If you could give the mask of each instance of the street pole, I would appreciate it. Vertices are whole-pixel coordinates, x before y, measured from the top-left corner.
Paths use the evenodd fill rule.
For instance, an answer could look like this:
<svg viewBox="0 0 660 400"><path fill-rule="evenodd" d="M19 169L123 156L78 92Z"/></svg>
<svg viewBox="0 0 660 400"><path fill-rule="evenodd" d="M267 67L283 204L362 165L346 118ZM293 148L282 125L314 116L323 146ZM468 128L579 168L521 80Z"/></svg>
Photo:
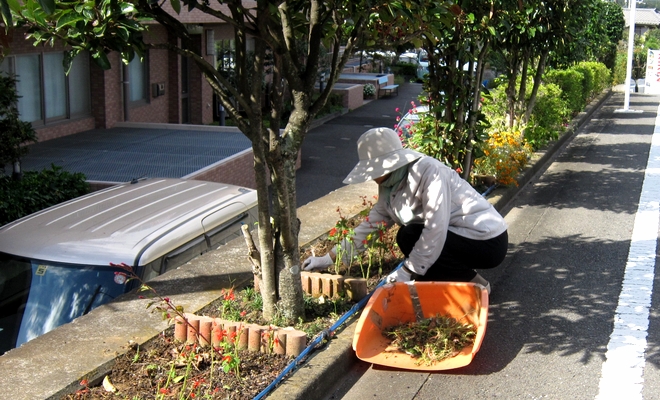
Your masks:
<svg viewBox="0 0 660 400"><path fill-rule="evenodd" d="M636 0L629 0L629 5L630 9L629 14L629 29L628 46L627 61L626 80L624 84L625 87L624 108L616 111L619 112L638 112L629 109L630 97L630 84L632 77L632 66L634 45L635 25L635 20Z"/></svg>

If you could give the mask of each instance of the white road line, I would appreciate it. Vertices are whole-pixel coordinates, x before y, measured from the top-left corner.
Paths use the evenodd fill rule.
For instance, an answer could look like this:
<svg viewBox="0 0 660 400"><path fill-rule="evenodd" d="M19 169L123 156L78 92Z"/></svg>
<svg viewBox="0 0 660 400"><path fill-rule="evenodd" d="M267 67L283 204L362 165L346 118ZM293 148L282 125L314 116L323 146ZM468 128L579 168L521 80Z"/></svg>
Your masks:
<svg viewBox="0 0 660 400"><path fill-rule="evenodd" d="M628 258L625 269L624 278L614 321L614 328L607 347L606 360L602 367L599 389L598 400L607 399L642 399L643 377L645 362L645 350L653 284L660 212L660 107L659 107L648 161L638 208L635 218Z"/></svg>

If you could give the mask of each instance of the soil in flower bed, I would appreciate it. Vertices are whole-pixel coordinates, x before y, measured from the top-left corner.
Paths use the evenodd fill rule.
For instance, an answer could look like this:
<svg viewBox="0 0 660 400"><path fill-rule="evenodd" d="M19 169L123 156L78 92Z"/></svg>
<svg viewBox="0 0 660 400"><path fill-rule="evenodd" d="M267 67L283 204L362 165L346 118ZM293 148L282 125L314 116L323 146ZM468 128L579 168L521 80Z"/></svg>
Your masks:
<svg viewBox="0 0 660 400"><path fill-rule="evenodd" d="M222 368L222 353L212 355L210 347L204 348L173 342L172 329L140 347L133 345L128 352L118 358L107 380L116 391L108 391L108 383L88 388L86 382L82 382L81 389L62 398L68 399L193 399L197 398L216 399L251 399L263 391L284 369L289 362L289 358L281 355L267 354L245 350L239 352L240 366L238 376L234 371L224 372Z"/></svg>

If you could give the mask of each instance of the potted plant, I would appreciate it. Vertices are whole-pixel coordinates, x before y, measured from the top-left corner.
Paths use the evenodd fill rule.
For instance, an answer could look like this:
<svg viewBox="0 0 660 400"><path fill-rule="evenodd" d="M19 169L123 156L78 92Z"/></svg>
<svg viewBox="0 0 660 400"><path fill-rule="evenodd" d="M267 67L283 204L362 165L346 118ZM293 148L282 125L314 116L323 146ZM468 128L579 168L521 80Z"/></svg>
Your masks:
<svg viewBox="0 0 660 400"><path fill-rule="evenodd" d="M363 97L366 99L374 97L376 92L376 89L374 85L370 83L368 83L364 85L363 90Z"/></svg>

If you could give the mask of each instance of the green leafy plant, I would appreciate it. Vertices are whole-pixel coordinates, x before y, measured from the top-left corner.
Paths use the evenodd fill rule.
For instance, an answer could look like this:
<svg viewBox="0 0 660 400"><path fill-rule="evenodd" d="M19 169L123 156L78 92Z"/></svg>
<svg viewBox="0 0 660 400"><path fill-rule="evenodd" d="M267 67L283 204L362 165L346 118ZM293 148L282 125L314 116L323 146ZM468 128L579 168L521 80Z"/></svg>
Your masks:
<svg viewBox="0 0 660 400"><path fill-rule="evenodd" d="M562 92L558 85L550 83L540 85L535 106L530 117L530 119L524 131L524 136L526 143L530 145L533 150L537 150L548 144L552 140L556 140L565 129L571 115L570 111L565 100L561 97Z"/></svg>
<svg viewBox="0 0 660 400"><path fill-rule="evenodd" d="M221 361L222 369L225 373L231 372L235 373L237 377L240 377L240 364L241 360L239 356L239 352L238 339L245 329L241 323L235 330L229 331L225 329L216 331L213 341L215 343L214 347L217 352L222 355Z"/></svg>
<svg viewBox="0 0 660 400"><path fill-rule="evenodd" d="M339 219L333 228L332 227L328 234L328 239L335 245L336 251L336 256L334 268L336 273L339 274L342 263L345 258L352 260L355 254L355 248L352 241L353 237L355 234L354 229L348 225L349 220L341 212L341 210L338 206L337 211L339 215ZM350 264L348 265L349 269L348 273L350 273Z"/></svg>
<svg viewBox="0 0 660 400"><path fill-rule="evenodd" d="M369 278L372 266L377 265L379 266L378 274L382 276L382 262L385 253L390 252L394 255L394 244L387 241L385 235L387 231L387 225L381 222L376 224L373 231L367 235L363 242L366 249L367 257L367 266L366 270L362 269L363 278Z"/></svg>
<svg viewBox="0 0 660 400"><path fill-rule="evenodd" d="M463 134L456 129L456 124L446 122L441 118L443 111L440 109L435 109L431 105L423 112L417 111L419 107L414 101L411 101L411 112L417 115L415 122L407 123L399 128L399 135L402 141L403 146L423 153L444 163L451 168L456 169L461 168L462 157L465 150L464 144L457 138Z"/></svg>
<svg viewBox="0 0 660 400"><path fill-rule="evenodd" d="M16 78L0 72L0 167L4 173L5 163L14 166L14 172L15 178L20 178L20 158L29 152L27 144L37 141L37 136L31 124L31 123L20 120L18 108L18 101L19 97L16 90Z"/></svg>
<svg viewBox="0 0 660 400"><path fill-rule="evenodd" d="M4 175L0 175L0 226L51 206L80 196L89 193L90 187L82 173L72 173L65 171L60 167L52 165L50 169L45 169L41 171L28 171L24 173L22 179L16 180Z"/></svg>
<svg viewBox="0 0 660 400"><path fill-rule="evenodd" d="M236 298L233 287L232 289L222 289L221 292L221 306L218 308L222 319L226 319L232 321L238 321L246 315L247 311L240 308L240 303L236 301Z"/></svg>

